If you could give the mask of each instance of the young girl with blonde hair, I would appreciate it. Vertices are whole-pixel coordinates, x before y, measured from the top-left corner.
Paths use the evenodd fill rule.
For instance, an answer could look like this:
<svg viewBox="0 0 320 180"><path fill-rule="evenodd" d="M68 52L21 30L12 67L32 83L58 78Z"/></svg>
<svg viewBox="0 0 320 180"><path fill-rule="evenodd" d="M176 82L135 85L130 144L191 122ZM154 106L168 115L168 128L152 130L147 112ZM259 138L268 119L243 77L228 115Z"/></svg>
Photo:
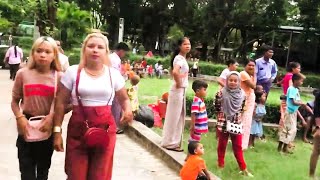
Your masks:
<svg viewBox="0 0 320 180"><path fill-rule="evenodd" d="M12 92L12 98L11 107L17 122L18 136L16 144L18 151L19 166L22 180L48 179L48 175L51 164L51 159L53 151L51 132L52 128L53 112L53 107L56 89L56 83L60 78L62 74L60 71L61 69L58 58L58 49L54 40L49 37L41 37L34 42L31 50L29 63L27 67L20 69L17 73ZM41 123L39 127L37 127L39 131L49 135L47 138L39 140L31 139L32 133L30 130L30 121L27 119L41 115Z"/></svg>

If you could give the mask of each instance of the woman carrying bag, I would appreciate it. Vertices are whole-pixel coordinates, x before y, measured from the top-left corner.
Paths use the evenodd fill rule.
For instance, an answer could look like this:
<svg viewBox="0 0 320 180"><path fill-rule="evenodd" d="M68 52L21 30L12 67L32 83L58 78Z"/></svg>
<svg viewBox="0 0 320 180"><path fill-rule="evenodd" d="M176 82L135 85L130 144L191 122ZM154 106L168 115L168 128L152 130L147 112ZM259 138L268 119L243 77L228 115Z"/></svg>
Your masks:
<svg viewBox="0 0 320 180"><path fill-rule="evenodd" d="M16 144L18 151L19 166L22 180L43 180L48 179L48 175L51 164L51 157L53 152L52 139L51 135L52 131L53 107L54 100L57 87L56 85L62 75L58 58L58 51L56 43L52 38L46 37L41 37L33 43L30 55L30 61L27 67L20 69L17 73L12 92L12 98L11 107L17 121L18 135Z"/></svg>
<svg viewBox="0 0 320 180"><path fill-rule="evenodd" d="M68 125L68 130L66 146L65 170L69 180L110 180L112 176L113 158L116 139L116 125L111 112L111 106L114 98L118 99L124 112L123 125L133 120L130 102L125 87L125 82L119 71L111 67L108 57L109 51L108 39L100 33L91 33L85 39L82 47L80 64L69 67L62 78L57 95L54 120L54 147L56 151L62 152L64 151L61 133L62 133L61 127L64 116L64 109L70 98L72 99L73 109L72 115Z"/></svg>

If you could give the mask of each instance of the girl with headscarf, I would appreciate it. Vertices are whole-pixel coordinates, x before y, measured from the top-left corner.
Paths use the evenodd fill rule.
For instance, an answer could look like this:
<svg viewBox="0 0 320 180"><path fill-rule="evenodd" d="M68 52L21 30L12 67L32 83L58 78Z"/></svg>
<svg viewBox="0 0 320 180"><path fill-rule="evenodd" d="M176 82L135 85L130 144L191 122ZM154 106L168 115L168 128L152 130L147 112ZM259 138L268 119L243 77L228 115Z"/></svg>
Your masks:
<svg viewBox="0 0 320 180"><path fill-rule="evenodd" d="M244 91L240 87L240 75L237 71L232 71L227 75L226 82L226 86L222 90L217 93L215 102L215 106L217 113L217 117L218 121L217 123L218 145L217 151L218 155L218 166L223 169L225 162L224 161L229 135L230 135L232 143L232 148L240 169L240 173L246 176L254 177L247 169L245 161L243 156L242 143L242 134L233 134L226 131L227 127L226 117L231 117L233 123L242 125L241 120L242 112L245 101L245 95Z"/></svg>

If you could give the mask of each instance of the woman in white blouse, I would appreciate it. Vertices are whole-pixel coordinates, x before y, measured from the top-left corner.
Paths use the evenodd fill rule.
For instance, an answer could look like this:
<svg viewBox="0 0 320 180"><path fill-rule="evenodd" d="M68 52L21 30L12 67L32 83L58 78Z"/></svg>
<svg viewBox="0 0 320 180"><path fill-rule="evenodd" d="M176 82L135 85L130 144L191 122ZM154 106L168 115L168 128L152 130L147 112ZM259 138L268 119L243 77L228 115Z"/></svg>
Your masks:
<svg viewBox="0 0 320 180"><path fill-rule="evenodd" d="M54 147L56 151L62 152L64 151L61 133L61 127L64 115L64 110L70 98L72 99L73 109L72 116L69 122L68 128L65 166L65 170L69 180L85 180L98 179L110 180L112 176L113 157L116 139L116 125L111 112L111 106L114 98L118 98L124 112L124 117L122 123L125 124L132 121L133 117L129 99L126 92L124 80L119 71L113 68L108 58L109 52L108 39L100 33L92 33L87 36L83 43L81 54L80 64L69 67L62 78L58 90L54 119ZM107 140L100 148L93 147L88 142L87 137L88 128L97 128L105 130L106 134L102 137L94 138L95 140L100 139Z"/></svg>
<svg viewBox="0 0 320 180"><path fill-rule="evenodd" d="M187 53L191 50L191 46L190 42L188 38L184 37L178 41L178 47L173 56L171 63L173 82L169 93L167 109L163 130L163 139L161 143L161 146L169 150L177 151L179 152L183 151L182 148L182 135L184 128L186 112L186 90L188 86L188 77L189 67L186 58Z"/></svg>

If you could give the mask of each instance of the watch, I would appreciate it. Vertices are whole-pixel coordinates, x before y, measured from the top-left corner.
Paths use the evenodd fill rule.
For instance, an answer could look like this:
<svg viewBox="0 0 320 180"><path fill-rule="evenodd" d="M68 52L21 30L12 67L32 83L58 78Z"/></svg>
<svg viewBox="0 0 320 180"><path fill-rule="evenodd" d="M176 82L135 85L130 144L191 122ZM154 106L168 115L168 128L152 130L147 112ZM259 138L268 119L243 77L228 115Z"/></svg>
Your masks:
<svg viewBox="0 0 320 180"><path fill-rule="evenodd" d="M56 133L61 133L62 132L62 128L59 126L54 126L53 128L53 132Z"/></svg>

